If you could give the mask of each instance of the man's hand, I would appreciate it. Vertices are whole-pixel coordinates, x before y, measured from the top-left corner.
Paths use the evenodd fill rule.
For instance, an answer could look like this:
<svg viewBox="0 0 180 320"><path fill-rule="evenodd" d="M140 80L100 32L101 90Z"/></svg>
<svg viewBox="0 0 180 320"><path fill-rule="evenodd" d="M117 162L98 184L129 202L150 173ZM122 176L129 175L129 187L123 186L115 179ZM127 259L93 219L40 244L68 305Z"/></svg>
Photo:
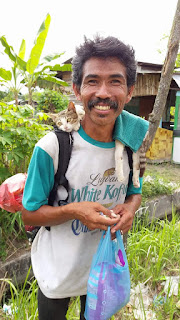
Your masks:
<svg viewBox="0 0 180 320"><path fill-rule="evenodd" d="M113 215L110 210L109 210L100 204L95 202L81 202L79 203L73 203L75 215L75 218L79 220L91 230L97 229L106 230L107 230L108 226L112 226L120 221L120 217L119 213L115 219Z"/></svg>
<svg viewBox="0 0 180 320"><path fill-rule="evenodd" d="M129 196L126 200L124 204L121 204L117 205L112 209L114 213L120 216L120 220L119 221L116 225L111 228L111 232L112 236L117 230L120 230L123 234L127 232L131 229L134 217L136 211L139 207L141 203L141 195L139 194L136 194Z"/></svg>

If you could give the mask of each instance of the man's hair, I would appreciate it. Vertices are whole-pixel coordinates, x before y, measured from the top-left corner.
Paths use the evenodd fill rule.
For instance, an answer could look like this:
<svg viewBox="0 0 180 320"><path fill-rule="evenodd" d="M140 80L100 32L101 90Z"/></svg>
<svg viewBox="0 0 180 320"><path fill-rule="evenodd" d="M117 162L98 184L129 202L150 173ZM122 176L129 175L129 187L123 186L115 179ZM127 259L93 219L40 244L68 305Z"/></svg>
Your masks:
<svg viewBox="0 0 180 320"><path fill-rule="evenodd" d="M72 79L73 83L80 89L81 84L82 80L83 69L84 63L92 57L104 58L113 57L118 58L121 63L126 67L127 84L128 88L135 84L136 78L136 71L137 65L135 59L135 54L134 49L130 46L125 44L118 39L114 37L110 36L105 38L99 36L95 36L94 40L87 39L85 36L84 43L77 48L76 49L76 54L72 61L72 70L73 68Z"/></svg>

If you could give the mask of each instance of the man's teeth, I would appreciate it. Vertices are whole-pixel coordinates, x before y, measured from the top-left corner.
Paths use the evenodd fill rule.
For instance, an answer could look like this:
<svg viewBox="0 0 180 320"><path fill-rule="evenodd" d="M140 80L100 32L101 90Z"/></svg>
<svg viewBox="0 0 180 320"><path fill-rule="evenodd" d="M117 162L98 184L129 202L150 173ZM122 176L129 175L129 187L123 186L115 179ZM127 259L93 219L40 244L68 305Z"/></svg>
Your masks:
<svg viewBox="0 0 180 320"><path fill-rule="evenodd" d="M95 106L95 109L102 110L109 110L110 108L110 106L101 106L97 105L99 106Z"/></svg>

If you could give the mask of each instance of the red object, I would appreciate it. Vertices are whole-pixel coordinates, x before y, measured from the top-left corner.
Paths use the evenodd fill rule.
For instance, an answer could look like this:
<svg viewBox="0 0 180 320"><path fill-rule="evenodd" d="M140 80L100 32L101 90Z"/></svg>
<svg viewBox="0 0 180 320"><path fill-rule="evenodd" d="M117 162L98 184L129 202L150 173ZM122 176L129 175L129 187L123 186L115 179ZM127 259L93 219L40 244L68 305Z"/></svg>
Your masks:
<svg viewBox="0 0 180 320"><path fill-rule="evenodd" d="M7 179L1 184L0 189L0 207L6 211L14 213L18 211L21 211L22 207L22 200L25 183L27 178L27 174L25 173L19 173Z"/></svg>

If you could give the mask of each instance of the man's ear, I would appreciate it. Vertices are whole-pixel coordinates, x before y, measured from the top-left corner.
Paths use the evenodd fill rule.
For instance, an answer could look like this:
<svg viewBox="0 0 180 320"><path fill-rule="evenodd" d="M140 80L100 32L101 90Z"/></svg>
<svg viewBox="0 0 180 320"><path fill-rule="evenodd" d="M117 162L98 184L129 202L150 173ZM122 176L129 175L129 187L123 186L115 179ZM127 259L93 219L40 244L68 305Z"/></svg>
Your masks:
<svg viewBox="0 0 180 320"><path fill-rule="evenodd" d="M73 90L77 99L77 100L81 101L81 97L80 90L77 86L77 85L73 83Z"/></svg>
<svg viewBox="0 0 180 320"><path fill-rule="evenodd" d="M133 94L134 88L135 86L134 85L128 88L128 93L126 101L126 105L131 99Z"/></svg>

